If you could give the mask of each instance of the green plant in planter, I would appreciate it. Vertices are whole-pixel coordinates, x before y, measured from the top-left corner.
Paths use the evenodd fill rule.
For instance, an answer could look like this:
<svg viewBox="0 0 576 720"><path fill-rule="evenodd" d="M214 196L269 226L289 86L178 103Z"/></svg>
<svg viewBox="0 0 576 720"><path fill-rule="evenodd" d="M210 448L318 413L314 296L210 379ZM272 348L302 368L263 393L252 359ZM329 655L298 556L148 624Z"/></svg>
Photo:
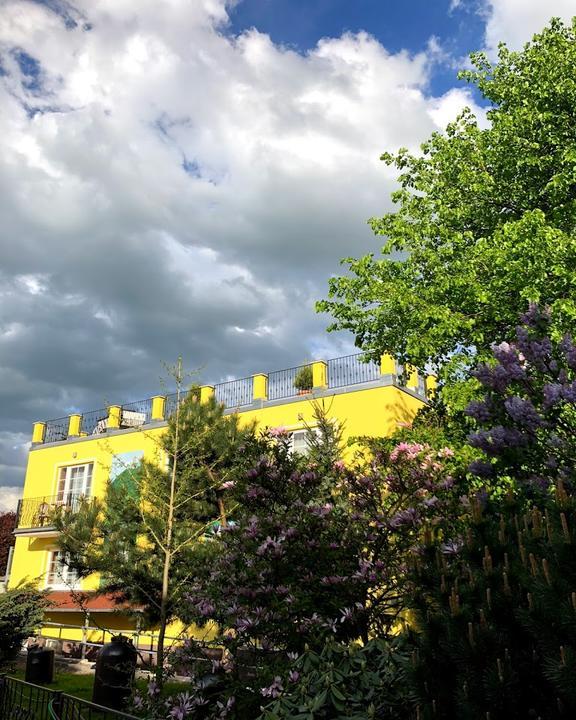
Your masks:
<svg viewBox="0 0 576 720"><path fill-rule="evenodd" d="M311 365L306 365L301 368L297 373L294 380L294 387L298 390L302 392L306 392L312 390L313 386L313 371Z"/></svg>

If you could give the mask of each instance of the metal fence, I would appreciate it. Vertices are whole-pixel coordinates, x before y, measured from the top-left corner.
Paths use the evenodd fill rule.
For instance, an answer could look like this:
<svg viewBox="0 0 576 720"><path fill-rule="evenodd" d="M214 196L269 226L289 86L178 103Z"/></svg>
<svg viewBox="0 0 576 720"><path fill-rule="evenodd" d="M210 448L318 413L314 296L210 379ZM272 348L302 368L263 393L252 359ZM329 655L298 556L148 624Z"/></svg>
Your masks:
<svg viewBox="0 0 576 720"><path fill-rule="evenodd" d="M90 625L88 620L82 626L72 624L44 621L42 625L43 631L42 636L47 642L49 647L72 657L94 659L98 651L118 633L118 631L95 625ZM154 664L157 651L159 631L136 629L132 630L124 629L121 634L130 638L143 662ZM164 641L175 647L182 644L186 637L182 635L176 636L166 635ZM77 634L79 630L83 633L81 639L71 639L68 635ZM212 647L212 643L205 641L206 647Z"/></svg>
<svg viewBox="0 0 576 720"><path fill-rule="evenodd" d="M81 432L87 435L97 434L105 430L105 423L108 417L108 409L102 409L86 412L82 414L81 421Z"/></svg>
<svg viewBox="0 0 576 720"><path fill-rule="evenodd" d="M103 707L87 701L56 691L9 677L0 675L0 718L7 720L138 720L135 716Z"/></svg>
<svg viewBox="0 0 576 720"><path fill-rule="evenodd" d="M44 442L48 443L66 440L68 436L69 418L68 416L52 420L51 420L46 423Z"/></svg>
<svg viewBox="0 0 576 720"><path fill-rule="evenodd" d="M177 402L178 393L173 393L166 396L165 407L165 418L167 419L176 412ZM183 402L187 395L189 391L183 389L180 393L180 402Z"/></svg>
<svg viewBox="0 0 576 720"><path fill-rule="evenodd" d="M152 398L142 400L122 405L122 422L128 420L132 417L137 418L140 424L148 423L151 421L152 413Z"/></svg>
<svg viewBox="0 0 576 720"><path fill-rule="evenodd" d="M4 676L0 676L0 717L12 720L49 720L53 717L49 710L49 703L53 698L54 692L46 688Z"/></svg>
<svg viewBox="0 0 576 720"><path fill-rule="evenodd" d="M329 388L335 388L378 380L380 377L380 365L372 361L364 362L362 353L332 359L327 361L328 379L328 384Z"/></svg>
<svg viewBox="0 0 576 720"><path fill-rule="evenodd" d="M45 496L34 498L28 498L19 500L17 510L17 518L16 527L21 528L30 528L51 527L53 523L53 515L58 509L65 508L74 511L78 509L83 495L69 493L62 496Z"/></svg>
<svg viewBox="0 0 576 720"><path fill-rule="evenodd" d="M268 374L268 399L273 400L296 396L301 393L295 388L294 384L297 374L304 368L308 366L308 364L303 365L283 370L275 371Z"/></svg>
<svg viewBox="0 0 576 720"><path fill-rule="evenodd" d="M252 403L253 387L253 378L250 377L241 379L229 381L217 384L214 389L216 401L224 404L226 408L233 408L247 405Z"/></svg>

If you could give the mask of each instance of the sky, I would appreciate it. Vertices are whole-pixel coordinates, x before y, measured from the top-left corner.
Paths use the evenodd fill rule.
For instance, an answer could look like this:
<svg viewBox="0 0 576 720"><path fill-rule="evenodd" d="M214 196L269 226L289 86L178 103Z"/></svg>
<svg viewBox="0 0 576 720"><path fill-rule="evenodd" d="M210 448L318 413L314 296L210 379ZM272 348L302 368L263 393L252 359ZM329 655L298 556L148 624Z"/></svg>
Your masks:
<svg viewBox="0 0 576 720"><path fill-rule="evenodd" d="M431 132L442 129L467 104L483 119L482 100L455 77L471 51L485 49L493 58L499 40L517 49L555 15L570 19L575 0L212 0L0 0L0 509L13 508L22 490L32 422L151 396L162 390L163 367L181 355L198 382L215 382L353 352L351 335L325 333L329 318L315 314L314 302L326 295L328 277L339 271L339 258L380 250L366 220L390 210L395 173L378 160L382 152L405 146L415 151Z"/></svg>

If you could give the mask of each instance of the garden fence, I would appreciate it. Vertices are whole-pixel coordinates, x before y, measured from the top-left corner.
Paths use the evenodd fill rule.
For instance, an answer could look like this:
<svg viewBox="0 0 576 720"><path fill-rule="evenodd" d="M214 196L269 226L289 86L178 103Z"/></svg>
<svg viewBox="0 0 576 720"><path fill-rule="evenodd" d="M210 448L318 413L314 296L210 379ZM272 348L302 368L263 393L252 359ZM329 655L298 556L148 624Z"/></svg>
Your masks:
<svg viewBox="0 0 576 720"><path fill-rule="evenodd" d="M106 708L84 700L50 689L0 674L0 718L7 720L141 720L132 715Z"/></svg>

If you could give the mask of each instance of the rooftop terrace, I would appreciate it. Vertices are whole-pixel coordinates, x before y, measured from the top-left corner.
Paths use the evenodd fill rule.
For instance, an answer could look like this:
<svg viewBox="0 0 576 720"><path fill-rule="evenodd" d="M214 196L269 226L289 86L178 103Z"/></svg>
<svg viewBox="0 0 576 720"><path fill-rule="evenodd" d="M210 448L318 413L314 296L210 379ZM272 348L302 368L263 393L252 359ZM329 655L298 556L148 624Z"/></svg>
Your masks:
<svg viewBox="0 0 576 720"><path fill-rule="evenodd" d="M363 354L354 354L327 360L319 360L298 366L200 387L201 397L205 398L213 395L231 412L248 410L269 403L280 404L302 399L302 395L348 392L362 388L358 386L394 384L425 399L427 395L427 386L433 379L414 370L410 371L405 384L400 384L398 379L404 375L404 368L388 355L383 355L380 363L364 361ZM136 428L152 423L162 423L176 410L177 393L159 395L138 401L75 414L34 424L33 445L61 442L74 438L98 435L114 430ZM296 379L299 373L308 366L312 369L312 388L304 391L298 389ZM182 399L190 391L181 392Z"/></svg>

